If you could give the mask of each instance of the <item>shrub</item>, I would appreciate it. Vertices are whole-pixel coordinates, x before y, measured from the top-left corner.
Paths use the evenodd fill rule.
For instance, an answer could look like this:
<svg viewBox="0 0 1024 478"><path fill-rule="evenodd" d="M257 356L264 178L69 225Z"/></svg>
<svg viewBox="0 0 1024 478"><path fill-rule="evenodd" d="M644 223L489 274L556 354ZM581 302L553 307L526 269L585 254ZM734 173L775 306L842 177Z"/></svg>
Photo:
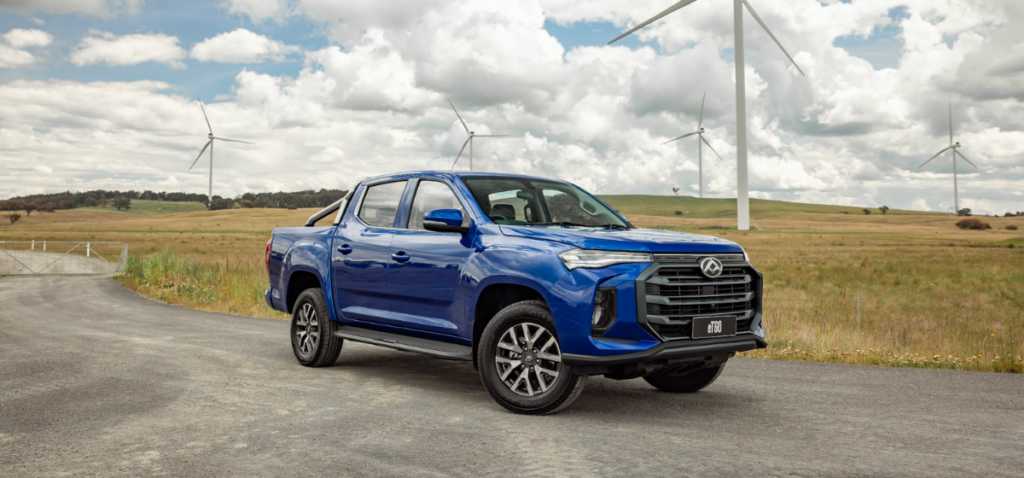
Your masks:
<svg viewBox="0 0 1024 478"><path fill-rule="evenodd" d="M1014 225L1006 225L1004 229L1014 231L1018 230L1018 226Z"/></svg>
<svg viewBox="0 0 1024 478"><path fill-rule="evenodd" d="M288 206L288 210L296 210L297 208L297 206L293 204Z"/></svg>
<svg viewBox="0 0 1024 478"><path fill-rule="evenodd" d="M21 215L16 213L12 213L14 214L9 214L5 216L10 222L12 224L16 223L21 217Z"/></svg>
<svg viewBox="0 0 1024 478"><path fill-rule="evenodd" d="M957 211L957 215L959 216L963 216L968 217L972 215L971 209L969 208L964 208Z"/></svg>
<svg viewBox="0 0 1024 478"><path fill-rule="evenodd" d="M891 209L884 205L880 207L879 208L879 209L883 215L886 215L889 209Z"/></svg>
<svg viewBox="0 0 1024 478"><path fill-rule="evenodd" d="M979 230L992 229L990 224L974 218L968 219L962 219L956 223L956 227L957 227L963 230Z"/></svg>
<svg viewBox="0 0 1024 478"><path fill-rule="evenodd" d="M126 210L130 210L131 204L131 198L122 197L121 198L117 198L113 200L113 204L115 208L119 211L123 209Z"/></svg>
<svg viewBox="0 0 1024 478"><path fill-rule="evenodd" d="M683 214L683 212L678 210L674 212L676 216L682 216Z"/></svg>
<svg viewBox="0 0 1024 478"><path fill-rule="evenodd" d="M871 214L871 210L866 208L865 208L862 210L865 215L869 215Z"/></svg>

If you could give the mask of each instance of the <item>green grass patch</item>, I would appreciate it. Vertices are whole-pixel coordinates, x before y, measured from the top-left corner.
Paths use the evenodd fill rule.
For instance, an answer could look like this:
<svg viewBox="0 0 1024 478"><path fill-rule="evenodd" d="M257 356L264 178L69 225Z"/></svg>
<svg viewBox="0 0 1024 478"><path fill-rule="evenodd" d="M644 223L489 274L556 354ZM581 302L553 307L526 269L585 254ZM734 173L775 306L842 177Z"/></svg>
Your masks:
<svg viewBox="0 0 1024 478"><path fill-rule="evenodd" d="M138 215L154 215L180 213L188 212L205 211L206 207L204 204L195 202L174 202L143 200L132 200L130 209L119 211L122 213ZM88 207L78 208L85 210L108 211L119 212L112 206L106 208L94 207Z"/></svg>

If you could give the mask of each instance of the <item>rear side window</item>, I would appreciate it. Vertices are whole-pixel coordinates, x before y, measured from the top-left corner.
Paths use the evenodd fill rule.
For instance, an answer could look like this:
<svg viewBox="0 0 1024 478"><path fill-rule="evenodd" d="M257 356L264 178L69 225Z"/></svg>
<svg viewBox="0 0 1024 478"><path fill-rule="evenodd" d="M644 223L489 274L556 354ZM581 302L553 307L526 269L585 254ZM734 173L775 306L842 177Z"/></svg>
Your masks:
<svg viewBox="0 0 1024 478"><path fill-rule="evenodd" d="M468 220L467 213L454 193L446 184L435 181L419 181L409 218L409 229L420 230L426 230L423 226L423 217L426 212L438 209L456 209L462 212L464 226Z"/></svg>
<svg viewBox="0 0 1024 478"><path fill-rule="evenodd" d="M358 216L365 224L375 227L394 228L400 202L406 186L406 181L398 181L371 186L367 188Z"/></svg>

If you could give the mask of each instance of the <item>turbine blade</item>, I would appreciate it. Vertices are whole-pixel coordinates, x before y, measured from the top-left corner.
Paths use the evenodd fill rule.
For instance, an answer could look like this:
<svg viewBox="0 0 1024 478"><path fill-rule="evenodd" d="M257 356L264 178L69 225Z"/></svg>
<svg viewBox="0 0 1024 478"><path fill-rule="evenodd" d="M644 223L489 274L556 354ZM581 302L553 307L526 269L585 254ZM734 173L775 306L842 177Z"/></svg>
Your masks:
<svg viewBox="0 0 1024 478"><path fill-rule="evenodd" d="M256 143L238 140L228 139L226 138L216 137L213 139L224 141L242 143L255 145Z"/></svg>
<svg viewBox="0 0 1024 478"><path fill-rule="evenodd" d="M952 148L952 146L949 146L940 151L930 158L918 168L922 167L932 160L934 159L946 151Z"/></svg>
<svg viewBox="0 0 1024 478"><path fill-rule="evenodd" d="M695 134L698 134L698 132L693 132L678 137L665 142L663 145L691 136Z"/></svg>
<svg viewBox="0 0 1024 478"><path fill-rule="evenodd" d="M754 10L747 0L741 0L750 12L752 16L767 33L792 63L800 73L801 75L806 76L804 73L778 40L771 31Z"/></svg>
<svg viewBox="0 0 1024 478"><path fill-rule="evenodd" d="M457 110L449 99L448 101L455 112L459 120L463 126L467 134L472 134L471 133L463 119L461 117Z"/></svg>
<svg viewBox="0 0 1024 478"><path fill-rule="evenodd" d="M208 147L212 144L212 140L209 140L206 144L202 149L194 162L193 162L188 171L190 172L191 170L202 156Z"/></svg>
<svg viewBox="0 0 1024 478"><path fill-rule="evenodd" d="M954 144L953 143L953 131L952 118L951 107L951 103L950 101L949 110L949 118L950 138L950 145Z"/></svg>
<svg viewBox="0 0 1024 478"><path fill-rule="evenodd" d="M199 102L205 119L207 123L210 134L213 134L212 127L210 124L207 114L205 113L205 109L203 105L203 103L200 98Z"/></svg>
<svg viewBox="0 0 1024 478"><path fill-rule="evenodd" d="M639 30L669 14L686 6L697 1L695 0L682 0L646 21L628 30L609 42L608 45L609 45Z"/></svg>
<svg viewBox="0 0 1024 478"><path fill-rule="evenodd" d="M485 137L508 137L511 135L473 135L478 138Z"/></svg>
<svg viewBox="0 0 1024 478"><path fill-rule="evenodd" d="M954 149L956 155L958 155L963 159L966 161L976 169L978 169L978 167L963 155L958 150Z"/></svg>
<svg viewBox="0 0 1024 478"><path fill-rule="evenodd" d="M469 137L464 143L457 156L451 168L451 169L455 169L454 168L461 156L466 147L470 142L472 138L472 136Z"/></svg>
<svg viewBox="0 0 1024 478"><path fill-rule="evenodd" d="M714 149L711 145L703 136L704 135L700 135L700 140L704 142L715 154L720 160L724 160L723 159Z"/></svg>
<svg viewBox="0 0 1024 478"><path fill-rule="evenodd" d="M706 96L706 91L705 91L702 97L702 102L701 106L699 119L698 130L701 128L702 124L703 109L704 107Z"/></svg>

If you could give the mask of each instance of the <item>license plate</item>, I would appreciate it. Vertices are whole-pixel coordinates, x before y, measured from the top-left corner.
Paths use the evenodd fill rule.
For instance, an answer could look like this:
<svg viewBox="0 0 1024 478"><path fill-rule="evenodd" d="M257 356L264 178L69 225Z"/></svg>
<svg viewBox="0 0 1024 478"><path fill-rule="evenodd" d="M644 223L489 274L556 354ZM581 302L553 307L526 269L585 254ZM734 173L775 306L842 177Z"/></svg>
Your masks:
<svg viewBox="0 0 1024 478"><path fill-rule="evenodd" d="M697 317L693 319L692 328L692 338L696 339L713 337L732 336L736 335L736 317L729 316L725 317Z"/></svg>

